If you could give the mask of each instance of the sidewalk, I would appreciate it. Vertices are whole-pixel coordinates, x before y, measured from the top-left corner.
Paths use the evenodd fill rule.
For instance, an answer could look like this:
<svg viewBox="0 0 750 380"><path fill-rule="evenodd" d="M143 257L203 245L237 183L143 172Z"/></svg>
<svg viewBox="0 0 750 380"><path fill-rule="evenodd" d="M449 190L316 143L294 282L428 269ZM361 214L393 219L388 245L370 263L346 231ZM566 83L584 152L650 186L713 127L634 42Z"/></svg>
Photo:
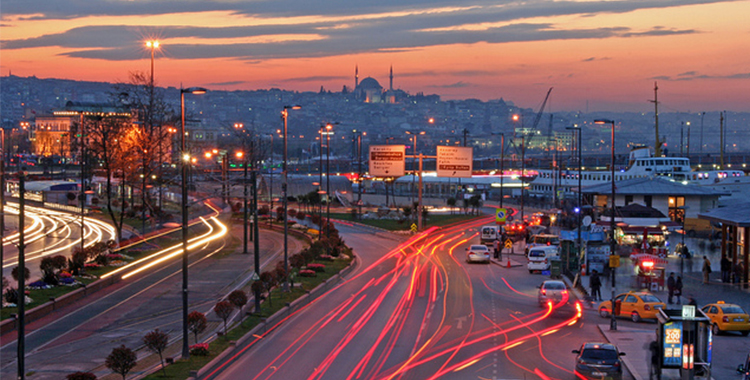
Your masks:
<svg viewBox="0 0 750 380"><path fill-rule="evenodd" d="M647 345L656 338L656 324L645 324L636 328L618 325L618 330L610 332L608 323L602 323L597 326L608 341L618 346L621 351L626 352L623 363L636 380L649 379L649 373L650 353ZM720 274L715 271L711 274L710 284L706 285L702 284L702 272L692 270L693 265L684 265L682 304L687 302L688 296L696 299L699 308L703 305L721 300L740 305L746 310L750 304L750 292L739 288L735 285L720 283ZM621 266L616 272L615 295L629 291L643 290L636 287L636 277L629 259L623 258L621 262ZM611 277L607 278L600 277L602 283L601 292L602 298L606 300L610 299L612 294ZM680 272L680 259L676 257L669 257L666 269L666 277L671 272L675 272L676 277ZM679 379L679 370L663 370L662 379ZM650 292L666 303L668 296L668 291L664 289ZM589 282L591 277L587 275L581 278L581 284L586 291L590 292ZM573 288L573 293L580 301L588 294L582 294L577 288ZM679 303L666 305L669 308L680 308ZM572 288L570 281L565 277L566 282ZM594 307L596 310L599 302L594 302ZM700 261L696 258L692 261Z"/></svg>

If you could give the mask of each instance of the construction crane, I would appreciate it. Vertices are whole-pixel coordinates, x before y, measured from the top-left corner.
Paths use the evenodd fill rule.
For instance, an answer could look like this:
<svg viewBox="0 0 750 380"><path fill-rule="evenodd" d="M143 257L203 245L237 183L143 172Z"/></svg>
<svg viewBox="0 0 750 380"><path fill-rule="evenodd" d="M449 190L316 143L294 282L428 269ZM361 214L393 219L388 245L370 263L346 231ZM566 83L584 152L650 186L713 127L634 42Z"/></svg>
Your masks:
<svg viewBox="0 0 750 380"><path fill-rule="evenodd" d="M535 117L535 118L531 127L525 135L526 136L524 145L528 146L533 139L536 134L537 127L540 121L543 114L544 109L552 91L553 87L550 87L538 112ZM522 148L525 150L525 147Z"/></svg>

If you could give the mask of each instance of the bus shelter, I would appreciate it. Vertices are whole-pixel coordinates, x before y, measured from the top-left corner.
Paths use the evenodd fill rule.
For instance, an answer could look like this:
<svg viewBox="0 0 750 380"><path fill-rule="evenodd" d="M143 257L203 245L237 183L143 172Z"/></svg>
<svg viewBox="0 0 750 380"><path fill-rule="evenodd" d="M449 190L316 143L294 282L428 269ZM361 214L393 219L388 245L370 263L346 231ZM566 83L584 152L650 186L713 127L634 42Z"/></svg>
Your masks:
<svg viewBox="0 0 750 380"><path fill-rule="evenodd" d="M682 380L690 380L698 378L711 379L712 340L711 321L703 312L692 305L683 305L681 309L659 309L657 316L658 323L656 347L656 352L652 351L652 355L656 355L653 361L652 375L657 379L661 379L663 369L678 369Z"/></svg>

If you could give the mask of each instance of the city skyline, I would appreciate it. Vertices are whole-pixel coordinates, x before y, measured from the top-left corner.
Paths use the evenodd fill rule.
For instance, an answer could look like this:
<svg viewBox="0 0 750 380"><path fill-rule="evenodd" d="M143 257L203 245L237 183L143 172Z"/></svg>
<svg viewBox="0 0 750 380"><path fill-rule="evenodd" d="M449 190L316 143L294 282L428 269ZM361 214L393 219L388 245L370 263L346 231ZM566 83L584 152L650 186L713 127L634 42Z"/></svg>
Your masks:
<svg viewBox="0 0 750 380"><path fill-rule="evenodd" d="M301 1L238 3L210 1L196 2L72 2L63 7L52 1L26 2L13 0L3 3L1 74L107 82L126 81L130 72L149 70L150 51L144 41L157 38L162 45L156 52L155 78L157 86L202 86L218 90L252 90L272 87L296 91L341 90L343 86L353 88L355 67L359 67L359 80L372 76L387 88L389 69L393 65L394 87L412 93L439 94L444 100L474 98L485 100L504 98L521 107L538 108L548 88L554 86L549 111L653 111L653 83L659 81L659 100L664 111L693 112L721 110L748 111L750 73L747 56L738 52L750 50L749 28L742 17L750 12L750 1L541 1L501 3L481 0L467 2L419 0L362 4L336 1L316 2Z"/></svg>

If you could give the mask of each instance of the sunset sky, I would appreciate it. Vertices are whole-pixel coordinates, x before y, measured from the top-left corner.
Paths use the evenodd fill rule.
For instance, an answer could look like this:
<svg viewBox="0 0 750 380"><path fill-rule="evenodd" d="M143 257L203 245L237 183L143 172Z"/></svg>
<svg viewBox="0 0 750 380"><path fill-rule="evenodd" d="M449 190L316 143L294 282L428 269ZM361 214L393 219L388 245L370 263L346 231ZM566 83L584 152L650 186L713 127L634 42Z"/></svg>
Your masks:
<svg viewBox="0 0 750 380"><path fill-rule="evenodd" d="M553 87L550 111L652 111L653 85L658 80L659 98L664 112L750 111L750 1L670 0L489 1L485 0L274 0L200 0L2 0L0 68L3 76L12 75L108 82L125 81L131 71L149 71L150 52L143 42L155 38L162 44L156 52L156 83L161 86L202 86L217 90L250 90L272 88L316 92L322 86L335 92L354 84L354 67L358 64L360 80L371 75L387 88L389 66L394 66L394 87L413 93L439 94L444 99L507 99L522 107L538 107L549 87Z"/></svg>

